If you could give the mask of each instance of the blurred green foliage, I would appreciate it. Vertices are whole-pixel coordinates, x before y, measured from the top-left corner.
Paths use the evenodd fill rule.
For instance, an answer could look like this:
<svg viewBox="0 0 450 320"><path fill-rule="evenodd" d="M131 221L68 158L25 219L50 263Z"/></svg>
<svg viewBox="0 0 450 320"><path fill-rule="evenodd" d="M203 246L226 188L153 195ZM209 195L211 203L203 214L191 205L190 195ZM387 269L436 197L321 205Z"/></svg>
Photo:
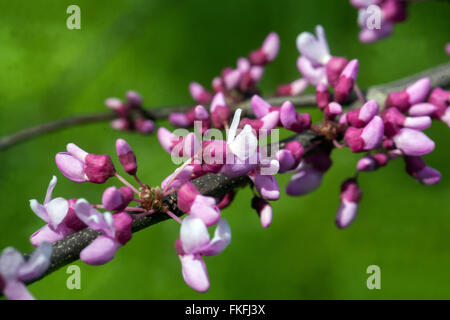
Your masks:
<svg viewBox="0 0 450 320"><path fill-rule="evenodd" d="M66 9L74 1L4 1L0 3L0 135L8 134L29 126L78 114L104 111L104 98L111 96L123 97L126 90L135 89L142 94L148 107L192 103L186 86L193 79L207 85L225 66L234 65L237 58L258 47L268 32L277 31L281 39L281 49L278 59L268 67L261 85L267 95L279 84L298 78L296 36L304 30L313 31L316 24L324 25L332 54L360 59L359 84L362 88L406 76L447 61L443 46L450 40L450 5L444 1L431 1L414 4L409 9L409 20L396 26L394 36L375 44L365 45L357 42L356 10L345 1L241 1L237 0L217 1L75 1L81 8L82 30L67 30L66 25ZM266 231L261 228L256 215L250 207L250 193L248 189L240 191L234 203L223 214L232 226L233 242L220 256L206 258L212 287L207 294L198 294L184 284L173 245L180 227L171 220L135 234L131 242L119 250L114 260L105 266L93 267L81 263L82 289L67 290L65 268L30 286L32 293L39 299L249 299L351 299L450 298L450 219L449 200L450 192L449 167L450 141L448 127L438 122L426 133L438 142L436 149L425 161L442 171L443 179L440 184L430 187L419 185L405 173L402 161L396 161L378 172L361 175L360 183L364 193L357 220L348 230L338 230L334 225L334 215L339 202L339 187L342 180L353 174L358 157L347 150L336 150L333 154L334 165L325 177L323 185L316 193L299 198L284 196L274 204L274 222ZM59 173L54 163L54 154L65 149L65 143L73 142L90 152L114 154L114 140L120 136L128 140L137 154L141 179L150 184L159 184L175 167L160 147L155 136L143 136L112 131L106 122L71 128L36 138L0 154L0 248L12 245L24 252L30 251L29 235L44 224L30 210L28 200L34 198L42 201L51 176L56 175L59 179L54 195L66 197L85 197L91 202L99 202L104 186L72 183ZM381 267L381 290L368 291L366 268L373 263ZM278 178L283 189L290 176L284 175Z"/></svg>

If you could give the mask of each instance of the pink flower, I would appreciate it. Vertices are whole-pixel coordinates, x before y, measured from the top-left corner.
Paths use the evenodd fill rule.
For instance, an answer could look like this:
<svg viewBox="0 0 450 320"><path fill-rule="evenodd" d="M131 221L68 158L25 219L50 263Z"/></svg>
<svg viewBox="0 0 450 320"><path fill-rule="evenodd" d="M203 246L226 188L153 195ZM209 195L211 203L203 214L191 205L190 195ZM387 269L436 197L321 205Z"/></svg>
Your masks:
<svg viewBox="0 0 450 320"><path fill-rule="evenodd" d="M300 78L290 83L277 86L276 95L279 96L295 96L299 95L307 88L308 82L306 79Z"/></svg>
<svg viewBox="0 0 450 320"><path fill-rule="evenodd" d="M132 235L131 229L132 219L128 213L124 212L118 213L113 216L109 212L101 213L95 209L84 199L79 199L75 205L75 211L79 219L85 223L89 227L94 230L103 232L103 234L99 236L91 243L80 252L80 259L87 264L96 265L101 265L106 263L113 259L117 250L131 239Z"/></svg>
<svg viewBox="0 0 450 320"><path fill-rule="evenodd" d="M323 110L327 107L330 102L331 97L326 84L323 82L321 82L317 84L316 89L316 100L318 107L322 110Z"/></svg>
<svg viewBox="0 0 450 320"><path fill-rule="evenodd" d="M232 112L230 108L226 105L225 97L222 92L217 92L212 101L210 110L211 112L211 119L214 126L219 129L224 129L226 124L227 124L232 116Z"/></svg>
<svg viewBox="0 0 450 320"><path fill-rule="evenodd" d="M36 250L35 250L26 262L21 253L12 247L8 247L3 250L0 259L0 291L2 291L6 298L10 300L34 300L34 297L30 294L25 285L24 282L38 278L40 276L46 271L50 264L50 260L52 252L52 245L47 242L42 242Z"/></svg>
<svg viewBox="0 0 450 320"><path fill-rule="evenodd" d="M215 224L219 221L220 217L220 211L216 204L215 199L211 197L203 196L192 183L186 181L179 189L177 193L177 198L178 208L182 211L188 214L194 218L200 218L204 222L206 226L210 226Z"/></svg>
<svg viewBox="0 0 450 320"><path fill-rule="evenodd" d="M41 204L35 199L30 200L30 207L35 214L47 223L46 225L31 235L30 240L31 244L36 247L44 241L52 243L63 238L68 235L73 233L85 227L85 226L76 216L73 208L75 199L71 199L68 201L60 197L52 199L52 193L58 179L54 176L53 177L49 184L43 204Z"/></svg>
<svg viewBox="0 0 450 320"><path fill-rule="evenodd" d="M285 101L281 107L280 112L280 121L284 127L297 133L300 133L310 128L311 123L311 118L309 114L301 114L297 113L293 104L289 101Z"/></svg>
<svg viewBox="0 0 450 320"><path fill-rule="evenodd" d="M124 186L118 189L114 185L105 190L102 196L102 203L103 207L107 210L122 210L126 208L129 203L133 200L134 194L132 190L128 187Z"/></svg>
<svg viewBox="0 0 450 320"><path fill-rule="evenodd" d="M346 66L340 75L337 81L334 92L334 97L335 101L341 103L345 101L350 95L353 89L356 79L358 72L359 64L357 59L352 59Z"/></svg>
<svg viewBox="0 0 450 320"><path fill-rule="evenodd" d="M435 143L421 131L408 128L403 128L398 131L398 133L392 138L397 148L401 150L405 155L414 156L421 156L429 153L433 151L435 146Z"/></svg>
<svg viewBox="0 0 450 320"><path fill-rule="evenodd" d="M79 183L88 181L101 184L105 182L109 178L115 175L115 169L111 159L108 155L102 155L90 154L81 149L73 143L69 143L67 146L67 152L58 153L55 158L57 167L63 174L66 178Z"/></svg>
<svg viewBox="0 0 450 320"><path fill-rule="evenodd" d="M364 128L360 128L350 127L346 130L344 139L347 144L350 148L352 152L359 152L371 150L377 147L381 144L384 132L384 126L383 121L380 116L375 116Z"/></svg>
<svg viewBox="0 0 450 320"><path fill-rule="evenodd" d="M437 109L432 115L433 118L439 119L445 123L450 127L450 91L439 88L435 88L431 93L428 99L428 101L434 105Z"/></svg>
<svg viewBox="0 0 450 320"><path fill-rule="evenodd" d="M300 51L301 55L308 59L312 64L325 66L331 58L329 49L324 30L322 26L318 25L316 28L316 37L308 32L303 32L298 36L296 41L298 50Z"/></svg>
<svg viewBox="0 0 450 320"><path fill-rule="evenodd" d="M303 147L300 142L295 140L286 144L285 149L279 150L276 154L276 158L279 163L279 173L283 173L293 169L297 168L305 152Z"/></svg>
<svg viewBox="0 0 450 320"><path fill-rule="evenodd" d="M354 110L350 110L346 115L346 123L354 127L359 128L365 127L379 112L379 107L378 103L374 100L368 100L363 106L359 108Z"/></svg>
<svg viewBox="0 0 450 320"><path fill-rule="evenodd" d="M278 53L280 44L279 36L275 32L271 32L266 38L260 48L254 51L249 54L249 59L252 64L257 65L264 65L268 63L273 61L276 57Z"/></svg>
<svg viewBox="0 0 450 320"><path fill-rule="evenodd" d="M116 150L119 160L123 167L126 172L132 175L135 175L137 171L137 166L136 157L134 153L128 143L123 139L117 139L116 142L115 147L116 145Z"/></svg>
<svg viewBox="0 0 450 320"><path fill-rule="evenodd" d="M220 219L212 240L211 240L206 226L202 220L189 216L184 219L180 229L180 237L175 243L176 250L182 265L182 274L185 281L190 287L199 292L206 292L210 286L208 274L205 263L202 256L207 256L216 255L222 252L229 244L231 240L231 232L228 224L225 219Z"/></svg>
<svg viewBox="0 0 450 320"><path fill-rule="evenodd" d="M367 155L360 159L357 164L357 170L360 171L373 171L377 169L386 165L389 160L389 156L383 153L378 153L371 155Z"/></svg>
<svg viewBox="0 0 450 320"><path fill-rule="evenodd" d="M355 179L348 179L342 184L341 189L341 204L337 212L336 219L336 225L340 228L345 228L349 226L354 220L356 216L358 208L358 204L360 201L362 196L362 192L357 183Z"/></svg>
<svg viewBox="0 0 450 320"><path fill-rule="evenodd" d="M212 97L211 95L203 86L196 82L191 82L189 85L189 90L191 95L194 100L200 104L206 104L210 102Z"/></svg>
<svg viewBox="0 0 450 320"><path fill-rule="evenodd" d="M431 86L430 78L421 78L411 85L404 90L395 92L391 92L388 96L385 103L386 107L395 107L403 112L407 111L412 105L425 101Z"/></svg>

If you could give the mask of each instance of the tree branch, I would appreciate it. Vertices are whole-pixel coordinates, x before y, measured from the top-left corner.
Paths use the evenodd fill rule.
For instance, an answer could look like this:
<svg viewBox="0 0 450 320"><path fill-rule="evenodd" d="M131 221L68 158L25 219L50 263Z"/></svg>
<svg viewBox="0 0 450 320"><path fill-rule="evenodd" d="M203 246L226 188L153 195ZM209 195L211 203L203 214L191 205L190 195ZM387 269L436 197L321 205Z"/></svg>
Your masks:
<svg viewBox="0 0 450 320"><path fill-rule="evenodd" d="M100 233L89 228L85 228L54 243L50 266L46 273L38 279L34 279L28 283L34 282L68 264L77 260L82 249L91 243ZM366 90L368 99L372 99L376 98L383 103L389 92L401 90L411 84L418 79L425 76L431 79L432 87L450 87L450 62L412 76L386 84L371 87ZM246 185L250 183L250 179L246 176L230 179L218 174L208 174L193 181L201 193L219 199L224 196L227 192ZM283 148L286 143L293 140L300 141L305 148L311 146L309 152L312 153L322 148L333 148L332 144L328 141L310 131L294 135L287 139L280 142L279 147ZM132 231L136 232L168 219L168 215L160 211L149 216L139 218L134 221L132 227ZM315 104L314 99L309 96L271 98L270 102L276 105L280 105L285 99L295 101L297 105L311 105ZM177 209L177 203L176 192L164 198L164 201L172 212L179 216L185 214ZM161 117L165 117L175 109L173 108L165 110L161 108L151 110L152 114L157 114ZM250 107L247 101L240 105L249 111ZM177 110L184 110L190 107L177 107ZM355 98L351 98L349 102L353 102ZM316 141L322 141L317 145Z"/></svg>

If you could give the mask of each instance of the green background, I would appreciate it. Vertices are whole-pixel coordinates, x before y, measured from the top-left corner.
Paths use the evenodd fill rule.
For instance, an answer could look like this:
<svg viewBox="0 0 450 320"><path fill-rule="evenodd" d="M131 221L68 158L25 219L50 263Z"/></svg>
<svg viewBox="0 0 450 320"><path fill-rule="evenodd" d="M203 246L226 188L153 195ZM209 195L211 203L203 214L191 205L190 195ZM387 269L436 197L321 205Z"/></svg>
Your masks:
<svg viewBox="0 0 450 320"><path fill-rule="evenodd" d="M409 8L410 19L396 27L393 37L368 46L357 41L356 10L345 1L237 1L1 1L0 9L0 135L8 134L29 126L78 114L104 111L103 99L110 96L122 97L127 89L135 89L143 95L147 107L192 103L187 87L190 81L195 80L207 85L225 66L234 65L237 58L257 48L269 31L276 31L281 37L281 49L277 60L267 68L260 86L267 95L278 85L298 78L296 36L303 31L312 31L317 23L324 25L332 54L360 59L359 84L362 88L406 76L448 61L443 47L450 39L450 5L444 1L432 1L415 4ZM207 294L196 293L183 282L179 261L173 246L180 227L172 220L134 234L132 241L118 251L115 259L105 266L93 267L77 262L81 269L82 289L70 291L66 287L67 274L63 268L28 288L39 299L351 299L450 298L450 179L449 153L450 143L448 127L437 121L426 133L438 142L435 151L426 157L427 164L442 171L443 179L438 185L427 187L419 184L405 173L402 161L395 161L380 171L361 175L360 183L364 193L357 220L347 230L338 230L334 224L334 215L339 203L339 186L343 180L353 174L358 156L344 149L333 152L334 165L326 175L322 187L313 194L298 198L283 195L280 201L273 203L274 215L273 224L264 231L250 205L249 189L240 191L235 201L223 214L231 224L233 241L222 255L206 258L212 286ZM92 153L108 153L115 159L114 140L120 137L127 139L137 154L141 180L157 186L175 167L160 147L155 136L144 136L113 131L106 122L71 128L37 138L0 153L0 249L11 245L24 252L30 252L29 235L44 224L30 210L28 200L35 198L42 201L51 176L55 175L60 179L53 195L65 197L85 197L91 202L99 202L104 186L72 183L59 173L54 163L54 155L65 148L66 143L73 142ZM81 6L82 30L67 30L66 25L66 9L71 3ZM373 264L381 266L381 290L368 290L366 268ZM283 190L289 179L289 174L278 178Z"/></svg>

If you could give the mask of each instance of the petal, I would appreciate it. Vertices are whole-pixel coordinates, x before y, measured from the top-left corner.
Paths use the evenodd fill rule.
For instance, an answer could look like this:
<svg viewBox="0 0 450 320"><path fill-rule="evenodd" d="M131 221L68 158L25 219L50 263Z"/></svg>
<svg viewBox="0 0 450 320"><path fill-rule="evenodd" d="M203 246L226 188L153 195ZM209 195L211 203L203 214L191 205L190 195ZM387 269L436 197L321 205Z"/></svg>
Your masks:
<svg viewBox="0 0 450 320"><path fill-rule="evenodd" d="M192 175L194 168L193 166L187 166L183 168L182 169L178 168L161 183L161 187L164 189L168 190L171 188L178 187L185 183L185 182L189 181L192 176ZM166 185L170 182L170 186ZM173 177L176 176L175 180Z"/></svg>
<svg viewBox="0 0 450 320"><path fill-rule="evenodd" d="M191 119L189 119L185 113L176 113L174 112L169 115L169 122L173 125L177 127L188 127L192 125L192 123Z"/></svg>
<svg viewBox="0 0 450 320"><path fill-rule="evenodd" d="M48 214L48 222L52 227L56 229L62 221L63 221L67 214L69 207L68 201L60 197L52 200L45 205L45 208Z"/></svg>
<svg viewBox="0 0 450 320"><path fill-rule="evenodd" d="M305 79L307 79L309 83L315 86L322 82L326 83L327 82L326 73L326 68L324 67L317 67L312 64L311 61L306 58L302 56L298 58L297 63L297 67L298 69Z"/></svg>
<svg viewBox="0 0 450 320"><path fill-rule="evenodd" d="M219 221L220 217L220 212L216 205L214 198L202 196L203 195L197 195L194 201L191 206L189 214L191 217L200 219L204 222L206 226L210 226L215 224Z"/></svg>
<svg viewBox="0 0 450 320"><path fill-rule="evenodd" d="M383 121L379 116L376 116L362 129L361 138L365 141L364 150L370 150L376 148L381 142L383 137L384 131L384 125Z"/></svg>
<svg viewBox="0 0 450 320"><path fill-rule="evenodd" d="M255 186L262 198L266 199L267 200L278 200L280 197L280 192L278 184L274 176L272 175L265 175L257 174L253 177L253 181L255 185Z"/></svg>
<svg viewBox="0 0 450 320"><path fill-rule="evenodd" d="M414 156L419 156L427 154L433 151L435 146L434 142L422 132L417 130L406 128L402 128L397 135L393 137L393 140L398 149L407 155Z"/></svg>
<svg viewBox="0 0 450 320"><path fill-rule="evenodd" d="M30 199L30 207L33 212L40 218L46 222L48 222L49 218L45 206L41 205L36 199L32 199L31 201Z"/></svg>
<svg viewBox="0 0 450 320"><path fill-rule="evenodd" d="M418 117L406 117L406 118L403 125L406 127L419 130L424 130L430 127L432 123L431 118L428 116L420 116Z"/></svg>
<svg viewBox="0 0 450 320"><path fill-rule="evenodd" d="M228 144L234 141L236 136L237 130L240 120L242 109L239 108L235 111L232 122L228 131L227 140L227 142Z"/></svg>
<svg viewBox="0 0 450 320"><path fill-rule="evenodd" d="M48 242L53 243L64 238L65 235L61 233L57 232L56 232L49 227L49 225L45 225L30 236L30 241L32 245L36 247L40 245L40 243L44 241Z"/></svg>
<svg viewBox="0 0 450 320"><path fill-rule="evenodd" d="M292 154L289 150L286 150L282 149L284 150L280 150L276 153L276 157L279 162L279 173L283 173L287 171L292 169L295 164L295 159Z"/></svg>
<svg viewBox="0 0 450 320"><path fill-rule="evenodd" d="M21 253L12 247L6 247L2 252L0 259L0 276L6 281L16 278L18 270L23 263L25 262L23 257Z"/></svg>
<svg viewBox="0 0 450 320"><path fill-rule="evenodd" d="M250 157L255 154L258 144L258 139L253 133L251 126L247 124L236 137L232 142L228 144L230 149L236 156L242 160Z"/></svg>
<svg viewBox="0 0 450 320"><path fill-rule="evenodd" d="M251 104L253 112L256 118L261 118L268 114L271 107L271 105L269 104L263 99L259 96L258 95L254 95L251 99Z"/></svg>
<svg viewBox="0 0 450 320"><path fill-rule="evenodd" d="M184 252L189 254L198 252L205 248L209 244L210 238L208 231L205 224L201 219L188 216L183 221L180 230L180 238Z"/></svg>
<svg viewBox="0 0 450 320"><path fill-rule="evenodd" d="M202 258L198 255L187 254L189 255L181 255L179 256L182 266L182 274L185 281L190 287L199 292L206 292L209 288L209 279L207 269L205 264Z"/></svg>
<svg viewBox="0 0 450 320"><path fill-rule="evenodd" d="M22 282L15 280L11 280L6 282L5 288L3 289L3 293L8 300L35 300L35 299L29 292L27 288Z"/></svg>
<svg viewBox="0 0 450 320"><path fill-rule="evenodd" d="M178 138L167 129L163 127L160 127L157 133L158 139L163 149L169 153L171 153L172 146L174 138Z"/></svg>
<svg viewBox="0 0 450 320"><path fill-rule="evenodd" d="M78 160L82 162L85 162L86 157L88 154L87 152L83 150L73 143L69 143L66 147L67 152Z"/></svg>
<svg viewBox="0 0 450 320"><path fill-rule="evenodd" d="M56 164L58 168L65 177L72 181L80 183L88 180L86 176L84 171L85 167L84 163L80 161L68 153L58 153L55 157Z"/></svg>
<svg viewBox="0 0 450 320"><path fill-rule="evenodd" d="M107 235L113 238L114 236L114 228L112 219L111 214L107 211L104 215L95 209L84 199L78 199L74 207L77 217L89 227L94 230L103 231Z"/></svg>
<svg viewBox="0 0 450 320"><path fill-rule="evenodd" d="M44 201L44 205L45 204L51 201L52 197L52 193L54 188L56 185L57 181L57 177L55 176L53 176L51 180L47 189L46 196Z"/></svg>
<svg viewBox="0 0 450 320"><path fill-rule="evenodd" d="M100 235L88 246L81 251L80 255L80 259L84 262L91 265L101 265L106 263L113 259L116 252L122 245L115 239L109 237L105 235Z"/></svg>
<svg viewBox="0 0 450 320"><path fill-rule="evenodd" d="M434 105L430 103L419 103L412 106L408 109L408 114L412 116L426 116L430 115L435 112L438 108Z"/></svg>
<svg viewBox="0 0 450 320"><path fill-rule="evenodd" d="M207 247L201 251L201 254L207 256L216 255L220 253L230 244L231 240L231 231L229 225L223 217L219 222L216 228L213 238Z"/></svg>
<svg viewBox="0 0 450 320"><path fill-rule="evenodd" d="M286 193L292 196L300 196L311 192L318 188L321 184L323 174L320 172L312 168L304 168L294 175L292 177L286 189Z"/></svg>
<svg viewBox="0 0 450 320"><path fill-rule="evenodd" d="M265 39L261 48L262 50L266 55L267 59L269 62L273 60L277 55L279 50L280 42L278 34L274 32L271 32Z"/></svg>
<svg viewBox="0 0 450 320"><path fill-rule="evenodd" d="M37 249L36 248L30 257L20 268L18 274L19 279L24 282L30 280L34 279L42 275L48 268L50 264L50 259L52 254L53 248L50 242L42 242Z"/></svg>
<svg viewBox="0 0 450 320"><path fill-rule="evenodd" d="M344 201L341 204L336 216L336 225L340 228L345 228L349 226L354 220L355 219L358 208L358 204L354 202Z"/></svg>

